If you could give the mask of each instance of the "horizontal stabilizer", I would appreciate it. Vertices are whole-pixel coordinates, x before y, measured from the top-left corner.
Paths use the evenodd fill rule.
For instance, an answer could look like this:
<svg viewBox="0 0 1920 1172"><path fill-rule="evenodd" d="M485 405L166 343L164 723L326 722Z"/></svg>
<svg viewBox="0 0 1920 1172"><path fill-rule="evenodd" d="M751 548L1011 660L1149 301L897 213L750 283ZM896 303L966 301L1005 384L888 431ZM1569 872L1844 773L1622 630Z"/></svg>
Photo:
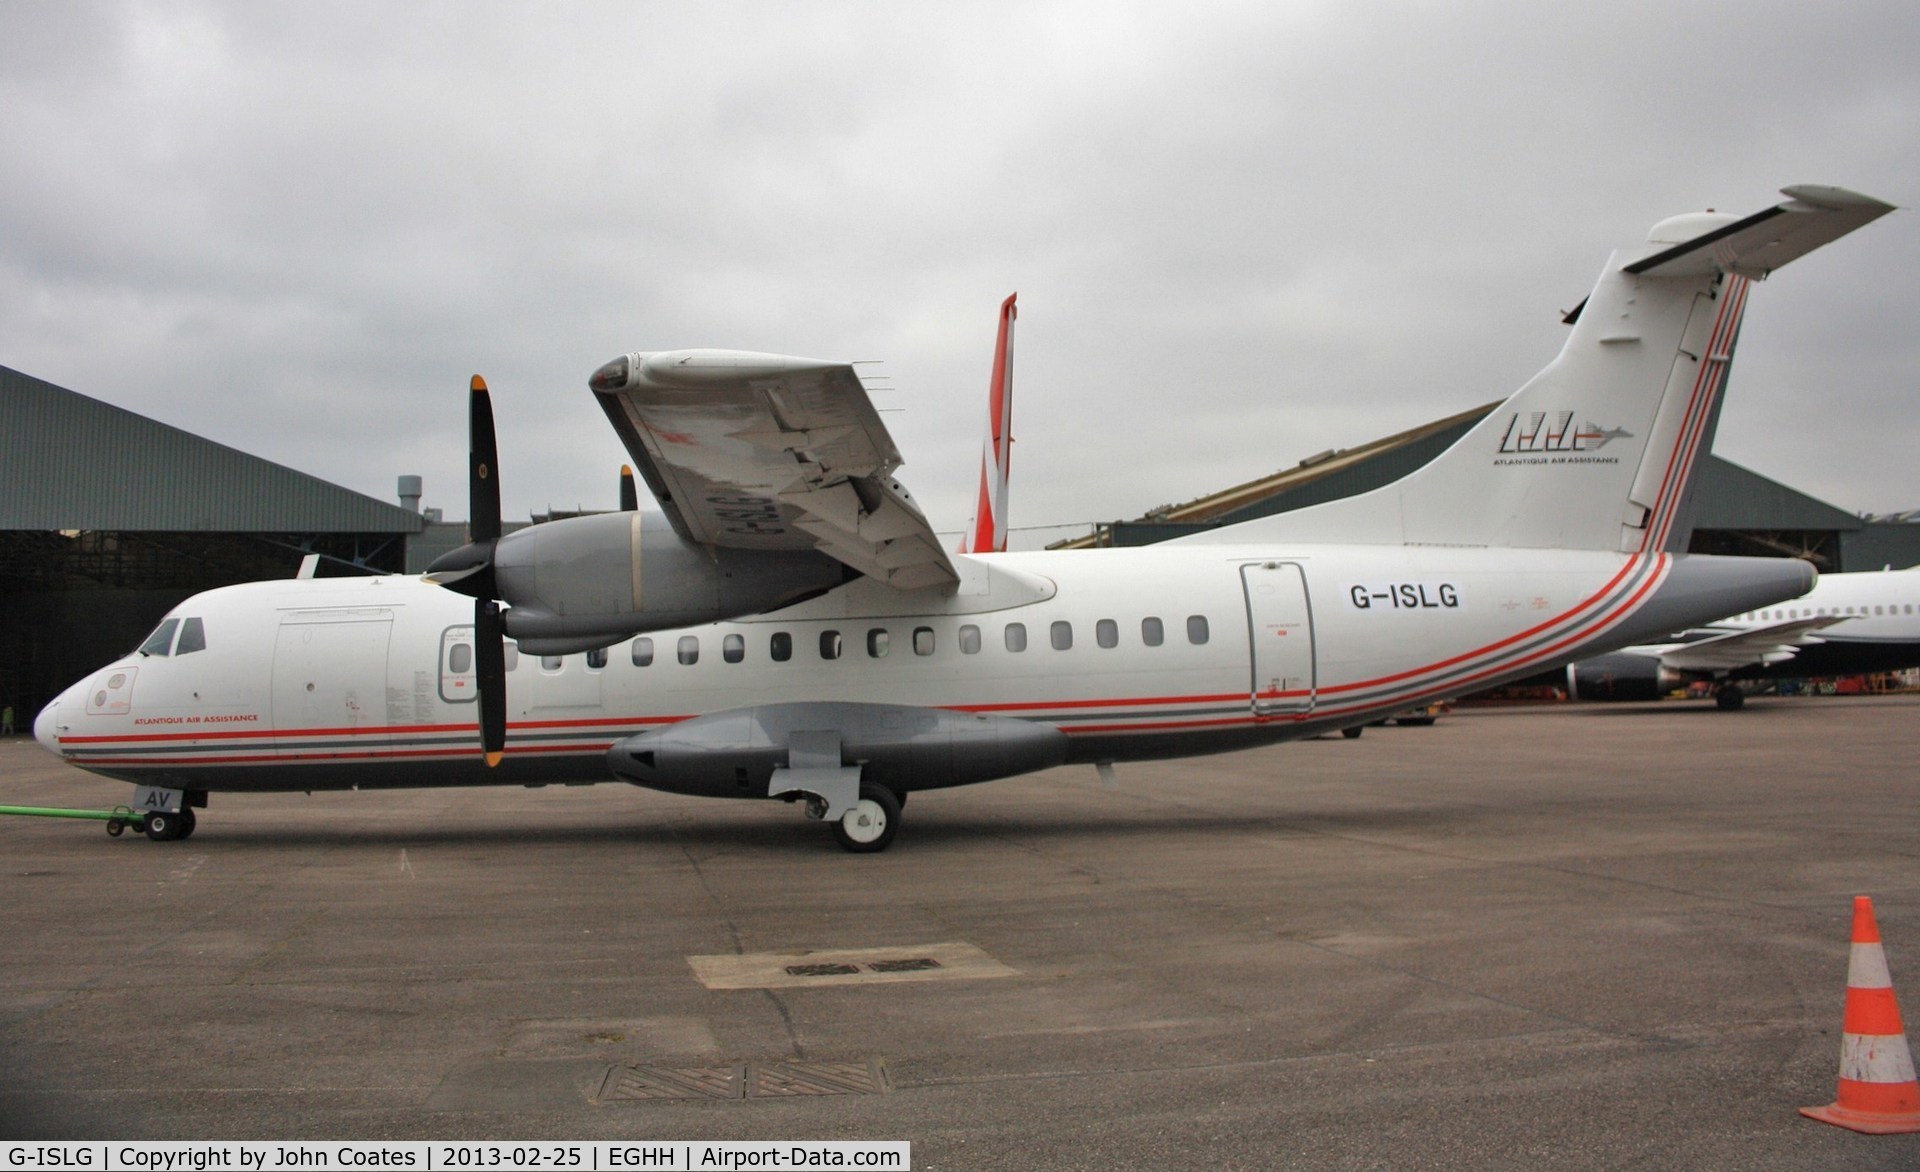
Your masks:
<svg viewBox="0 0 1920 1172"><path fill-rule="evenodd" d="M1626 266L1624 271L1636 275L1667 277L1707 276L1717 268L1751 279L1762 279L1779 267L1894 210L1894 205L1837 187L1805 185L1782 189L1787 202L1713 229ZM1684 223L1692 217L1682 217L1668 224Z"/></svg>

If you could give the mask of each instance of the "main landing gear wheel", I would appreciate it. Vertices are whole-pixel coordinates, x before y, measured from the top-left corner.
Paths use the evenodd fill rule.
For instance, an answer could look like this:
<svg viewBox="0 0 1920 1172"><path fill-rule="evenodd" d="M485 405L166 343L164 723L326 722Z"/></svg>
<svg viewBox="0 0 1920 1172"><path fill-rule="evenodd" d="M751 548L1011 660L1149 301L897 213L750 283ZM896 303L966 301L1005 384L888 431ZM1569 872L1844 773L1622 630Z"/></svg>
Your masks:
<svg viewBox="0 0 1920 1172"><path fill-rule="evenodd" d="M1366 726L1350 726L1340 730L1343 737L1347 739L1356 739L1363 735Z"/></svg>
<svg viewBox="0 0 1920 1172"><path fill-rule="evenodd" d="M159 842L180 840L189 837L195 828L196 819L190 808L183 808L180 812L155 811L146 816L143 829L146 835L153 841Z"/></svg>
<svg viewBox="0 0 1920 1172"><path fill-rule="evenodd" d="M1745 696L1738 686L1733 684L1726 684L1716 689L1714 696L1717 707L1724 711L1736 711L1741 709L1744 704Z"/></svg>
<svg viewBox="0 0 1920 1172"><path fill-rule="evenodd" d="M883 786L868 783L860 786L860 800L833 826L834 837L847 852L870 853L885 850L894 838L900 818L900 800L891 790Z"/></svg>

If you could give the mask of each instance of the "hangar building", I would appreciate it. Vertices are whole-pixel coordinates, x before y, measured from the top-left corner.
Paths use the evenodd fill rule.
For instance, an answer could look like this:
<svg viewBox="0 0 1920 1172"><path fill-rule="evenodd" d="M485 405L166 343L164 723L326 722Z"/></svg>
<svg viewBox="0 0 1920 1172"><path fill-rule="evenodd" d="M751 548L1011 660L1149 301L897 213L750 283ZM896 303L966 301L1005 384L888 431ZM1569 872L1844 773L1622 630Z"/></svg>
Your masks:
<svg viewBox="0 0 1920 1172"><path fill-rule="evenodd" d="M0 703L14 706L18 726L73 680L136 645L165 612L192 593L233 582L293 576L308 555L315 555L319 574L404 571L409 541L429 527L421 515L0 366L0 616Z"/></svg>

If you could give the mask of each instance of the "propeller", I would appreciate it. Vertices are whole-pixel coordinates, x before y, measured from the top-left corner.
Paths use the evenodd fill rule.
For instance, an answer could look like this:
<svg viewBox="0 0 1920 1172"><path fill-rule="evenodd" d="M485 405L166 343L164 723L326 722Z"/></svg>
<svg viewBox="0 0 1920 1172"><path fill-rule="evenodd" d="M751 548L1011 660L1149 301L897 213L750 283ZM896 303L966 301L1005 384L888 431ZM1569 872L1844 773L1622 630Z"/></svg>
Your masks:
<svg viewBox="0 0 1920 1172"><path fill-rule="evenodd" d="M637 491L634 474L630 465L623 465L620 473L619 512L636 512L639 507Z"/></svg>
<svg viewBox="0 0 1920 1172"><path fill-rule="evenodd" d="M501 533L501 502L497 472L497 445L489 392L482 376L474 375L470 385L470 506L469 543L433 561L426 579L475 599L474 624L479 721L483 751L490 768L502 759L506 730L505 630L502 609L498 603L493 558Z"/></svg>

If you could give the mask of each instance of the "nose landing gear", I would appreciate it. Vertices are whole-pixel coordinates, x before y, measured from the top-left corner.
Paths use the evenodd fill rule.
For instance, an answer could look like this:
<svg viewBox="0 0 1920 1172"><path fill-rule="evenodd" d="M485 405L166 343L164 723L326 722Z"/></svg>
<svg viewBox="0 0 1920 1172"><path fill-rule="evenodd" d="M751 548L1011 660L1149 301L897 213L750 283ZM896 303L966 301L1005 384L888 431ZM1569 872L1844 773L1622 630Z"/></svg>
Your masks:
<svg viewBox="0 0 1920 1172"><path fill-rule="evenodd" d="M177 812L157 811L147 814L144 821L143 830L150 840L158 842L180 840L191 836L195 828L196 819L191 807L184 807Z"/></svg>

